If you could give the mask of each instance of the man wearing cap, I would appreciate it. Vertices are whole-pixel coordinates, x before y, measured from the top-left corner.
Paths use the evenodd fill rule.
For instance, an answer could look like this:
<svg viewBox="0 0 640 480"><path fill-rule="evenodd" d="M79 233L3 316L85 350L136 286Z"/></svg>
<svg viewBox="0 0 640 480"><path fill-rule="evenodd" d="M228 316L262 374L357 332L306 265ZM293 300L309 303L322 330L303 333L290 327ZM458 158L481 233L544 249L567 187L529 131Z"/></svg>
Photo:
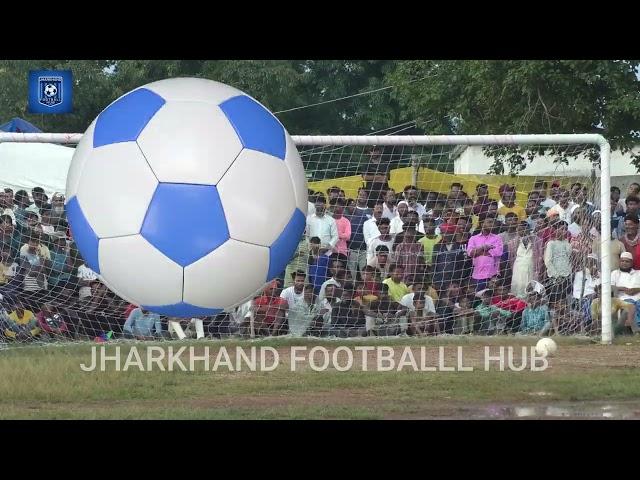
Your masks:
<svg viewBox="0 0 640 480"><path fill-rule="evenodd" d="M620 257L620 268L611 272L611 285L616 298L635 306L635 318L629 322L632 329L636 334L639 330L638 325L640 325L640 271L633 269L633 255L629 252L623 252Z"/></svg>

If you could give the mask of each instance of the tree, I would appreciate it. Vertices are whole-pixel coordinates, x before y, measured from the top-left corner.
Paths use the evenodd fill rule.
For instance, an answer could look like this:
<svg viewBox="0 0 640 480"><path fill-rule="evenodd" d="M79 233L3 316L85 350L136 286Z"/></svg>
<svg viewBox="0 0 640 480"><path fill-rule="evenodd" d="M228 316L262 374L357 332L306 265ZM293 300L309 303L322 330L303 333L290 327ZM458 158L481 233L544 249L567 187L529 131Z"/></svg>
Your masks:
<svg viewBox="0 0 640 480"><path fill-rule="evenodd" d="M458 61L418 60L398 62L396 68L386 76L387 82L396 85L392 96L399 102L405 116L420 118L418 124L427 134L485 134L600 133L608 139L613 149L627 153L638 142L640 119L640 83L638 79L640 60L614 61L610 60L492 61ZM499 174L505 158L515 173L523 169L529 154L515 149L494 149L496 160L492 170ZM634 156L633 162L640 172L640 156ZM556 152L565 158L573 156L574 152ZM422 81L411 81L425 77Z"/></svg>

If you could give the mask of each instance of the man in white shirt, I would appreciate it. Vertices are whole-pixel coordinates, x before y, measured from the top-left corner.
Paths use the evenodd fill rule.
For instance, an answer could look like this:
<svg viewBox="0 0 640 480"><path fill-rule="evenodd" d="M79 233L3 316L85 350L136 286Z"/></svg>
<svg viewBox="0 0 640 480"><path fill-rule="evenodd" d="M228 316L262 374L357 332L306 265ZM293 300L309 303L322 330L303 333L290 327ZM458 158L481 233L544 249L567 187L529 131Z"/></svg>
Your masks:
<svg viewBox="0 0 640 480"><path fill-rule="evenodd" d="M626 196L637 197L640 192L640 184L634 182L629 185ZM626 197L618 199L618 209L623 211L625 213L627 212Z"/></svg>
<svg viewBox="0 0 640 480"><path fill-rule="evenodd" d="M291 274L294 279L294 284L281 292L280 297L286 299L288 306L286 313L289 329L289 333L294 336L301 336L306 332L311 323L312 317L314 310L309 300L314 287L308 284L306 289L305 286L306 274L302 271L298 271Z"/></svg>
<svg viewBox="0 0 640 480"><path fill-rule="evenodd" d="M370 245L372 240L380 235L380 232L377 226L377 222L382 218L383 208L382 203L378 203L374 206L372 218L364 222L363 227L363 236L368 249Z"/></svg>
<svg viewBox="0 0 640 480"><path fill-rule="evenodd" d="M379 235L371 240L368 247L367 254L367 261L371 260L375 257L376 253L376 247L380 245L384 245L388 248L390 253L394 252L393 251L394 241L394 237L390 233L390 219L384 217L379 220L377 227L380 233Z"/></svg>
<svg viewBox="0 0 640 480"><path fill-rule="evenodd" d="M85 300L89 299L92 295L91 285L94 281L98 280L98 275L85 264L82 264L79 268L78 266L77 276L79 280L80 289L79 290L79 300Z"/></svg>
<svg viewBox="0 0 640 480"><path fill-rule="evenodd" d="M398 216L397 208L396 203L396 193L394 189L388 189L385 195L383 207L383 211L382 216L391 220L397 216Z"/></svg>
<svg viewBox="0 0 640 480"><path fill-rule="evenodd" d="M320 194L316 197L315 208L315 213L307 217L307 226L306 230L308 239L315 237L320 238L321 244L321 248L333 251L338 241L338 232L336 223L334 219L326 214L326 200L324 196Z"/></svg>
<svg viewBox="0 0 640 480"><path fill-rule="evenodd" d="M559 202L554 206L548 210L546 214L548 218L555 216L557 216L560 221L565 221L569 225L571 217L570 210L570 192L564 190L560 195Z"/></svg>
<svg viewBox="0 0 640 480"><path fill-rule="evenodd" d="M640 325L640 271L632 269L633 263L633 255L629 252L623 252L620 257L620 268L611 272L611 284L615 293L616 297L627 303L634 304L636 312L635 325L636 328L632 327L634 331L638 330L638 325Z"/></svg>
<svg viewBox="0 0 640 480"><path fill-rule="evenodd" d="M420 220L427 212L425 207L417 202L418 195L418 191L416 187L411 185L405 187L404 192L404 197L408 205L410 211L415 211L419 214Z"/></svg>

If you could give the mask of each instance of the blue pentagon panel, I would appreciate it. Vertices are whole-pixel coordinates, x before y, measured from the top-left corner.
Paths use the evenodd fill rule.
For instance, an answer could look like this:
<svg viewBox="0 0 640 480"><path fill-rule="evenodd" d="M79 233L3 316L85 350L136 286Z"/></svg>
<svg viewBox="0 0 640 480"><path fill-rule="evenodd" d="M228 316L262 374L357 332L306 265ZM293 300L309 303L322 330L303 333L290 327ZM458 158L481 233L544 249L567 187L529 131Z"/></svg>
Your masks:
<svg viewBox="0 0 640 480"><path fill-rule="evenodd" d="M143 309L148 310L163 315L174 317L186 318L200 316L205 316L216 315L222 312L224 309L217 309L200 307L183 302L170 305L152 306L142 306Z"/></svg>
<svg viewBox="0 0 640 480"><path fill-rule="evenodd" d="M181 266L187 266L208 254L230 238L224 211L217 190L215 186L171 183L160 183L154 193L141 228L141 235L166 256Z"/></svg>
<svg viewBox="0 0 640 480"><path fill-rule="evenodd" d="M284 271L288 263L294 254L298 246L304 232L306 224L306 216L298 209L296 209L286 227L270 248L270 260L267 281L274 278Z"/></svg>
<svg viewBox="0 0 640 480"><path fill-rule="evenodd" d="M165 100L154 92L141 88L126 95L117 100L109 106L98 116L94 130L93 143L94 148L109 144L131 141L135 141L144 128L157 111L165 104Z"/></svg>
<svg viewBox="0 0 640 480"><path fill-rule="evenodd" d="M244 147L271 155L284 160L286 153L286 141L283 127L273 115L256 101L245 95L241 95L232 98L220 104L221 109L235 129Z"/></svg>
<svg viewBox="0 0 640 480"><path fill-rule="evenodd" d="M66 205L66 213L70 226L73 238L87 266L96 273L100 274L98 253L99 239L83 213L77 197L72 197Z"/></svg>

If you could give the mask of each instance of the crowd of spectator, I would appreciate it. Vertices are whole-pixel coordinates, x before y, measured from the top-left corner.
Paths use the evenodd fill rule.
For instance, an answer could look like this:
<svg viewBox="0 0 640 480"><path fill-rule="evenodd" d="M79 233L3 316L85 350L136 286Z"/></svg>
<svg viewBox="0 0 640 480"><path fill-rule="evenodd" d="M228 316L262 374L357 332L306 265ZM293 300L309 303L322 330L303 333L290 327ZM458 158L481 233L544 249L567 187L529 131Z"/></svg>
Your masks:
<svg viewBox="0 0 640 480"><path fill-rule="evenodd" d="M410 184L398 193L388 185L388 171L375 148L363 173L364 186L352 200L337 185L324 192L309 192L309 210L304 237L286 271L257 297L229 313L193 319L167 318L131 305L110 291L78 255L64 213L65 195L57 193L49 200L43 189L0 191L0 342L86 338L102 341L119 337L137 338L295 335L332 336L474 334L597 334L600 330L601 307L600 286L601 213L593 191L579 182L536 181L523 206L516 202L516 186L504 183L495 198L490 198L488 185L479 184L473 192L465 192L462 183L451 183L448 192L422 191ZM616 334L638 333L640 322L640 185L632 183L623 199L619 188L611 187L611 238L612 320Z"/></svg>

